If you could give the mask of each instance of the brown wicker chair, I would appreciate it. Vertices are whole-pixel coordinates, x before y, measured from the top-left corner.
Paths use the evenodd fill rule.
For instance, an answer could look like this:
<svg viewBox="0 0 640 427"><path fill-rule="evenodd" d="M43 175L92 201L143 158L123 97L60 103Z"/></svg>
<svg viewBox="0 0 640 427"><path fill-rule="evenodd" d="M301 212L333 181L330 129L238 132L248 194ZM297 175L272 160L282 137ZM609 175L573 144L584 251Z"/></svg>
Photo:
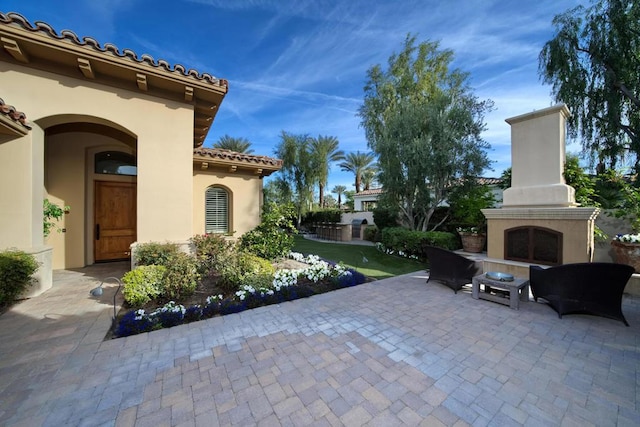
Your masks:
<svg viewBox="0 0 640 427"><path fill-rule="evenodd" d="M469 259L452 251L432 246L425 247L429 264L429 276L427 283L432 280L437 281L451 288L456 293L465 285L471 283L473 277L482 273L482 262Z"/></svg>
<svg viewBox="0 0 640 427"><path fill-rule="evenodd" d="M622 321L626 326L630 326L624 316L621 309L623 291L629 279L634 272L634 268L624 264L602 263L575 263L551 267L546 269L536 266L530 266L530 285L534 299L543 298L558 314L560 318L565 314L582 313L600 316Z"/></svg>

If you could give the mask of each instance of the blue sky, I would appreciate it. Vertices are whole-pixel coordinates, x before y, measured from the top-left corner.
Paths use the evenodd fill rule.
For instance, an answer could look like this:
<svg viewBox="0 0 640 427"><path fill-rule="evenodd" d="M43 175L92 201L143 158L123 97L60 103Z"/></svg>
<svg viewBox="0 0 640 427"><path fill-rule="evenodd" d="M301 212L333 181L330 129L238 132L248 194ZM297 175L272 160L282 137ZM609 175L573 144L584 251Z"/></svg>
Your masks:
<svg viewBox="0 0 640 427"><path fill-rule="evenodd" d="M493 170L487 170L485 176L498 176L510 163L510 129L504 119L553 105L549 87L543 86L538 75L538 55L542 47L553 35L552 19L556 15L583 2L572 0L386 0L81 0L49 1L2 0L2 12L19 12L31 22L44 21L59 32L67 28L80 36L91 36L102 44L113 43L121 50L125 48L229 80L230 88L205 142L209 147L224 134L250 139L256 155L273 155L282 130L297 134L336 136L344 152L369 150L356 112L362 103L366 71L375 64L386 66L389 55L400 50L407 33L416 34L419 40L440 41L441 47L452 49L456 55L454 65L470 73L470 82L478 98L494 100L495 110L486 117L487 129L482 136L492 147ZM353 190L353 175L339 170L336 164L331 170L328 189L339 184ZM569 151L578 152L578 146L570 144Z"/></svg>

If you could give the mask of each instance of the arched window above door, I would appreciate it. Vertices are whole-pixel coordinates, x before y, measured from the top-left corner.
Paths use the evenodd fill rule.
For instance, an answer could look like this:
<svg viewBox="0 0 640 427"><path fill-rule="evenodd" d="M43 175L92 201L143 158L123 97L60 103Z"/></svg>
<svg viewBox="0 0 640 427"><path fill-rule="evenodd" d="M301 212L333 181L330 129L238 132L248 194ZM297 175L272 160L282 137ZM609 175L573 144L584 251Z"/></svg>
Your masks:
<svg viewBox="0 0 640 427"><path fill-rule="evenodd" d="M95 154L94 161L94 172L97 174L107 174L118 175L137 176L137 170L136 159L134 155L117 151L103 151Z"/></svg>

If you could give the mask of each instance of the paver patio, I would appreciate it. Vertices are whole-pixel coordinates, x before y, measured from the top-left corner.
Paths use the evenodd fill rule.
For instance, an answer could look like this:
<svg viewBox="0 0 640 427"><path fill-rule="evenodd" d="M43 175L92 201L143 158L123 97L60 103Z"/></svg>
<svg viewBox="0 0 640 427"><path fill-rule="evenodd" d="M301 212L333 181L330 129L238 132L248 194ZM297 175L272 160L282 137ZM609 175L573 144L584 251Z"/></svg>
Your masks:
<svg viewBox="0 0 640 427"><path fill-rule="evenodd" d="M631 328L613 320L583 315L568 315L560 320L550 307L532 302L521 304L519 312L493 302L472 300L470 291L456 293L437 283L425 284L426 274L419 272L308 298L122 339L102 341L110 325L114 287L110 285L101 300L90 299L88 291L98 283L92 276L105 277L106 271L92 267L73 272L58 272L54 288L39 297L18 304L0 318L0 425L15 426L117 426L314 425L382 426L405 425L493 425L640 426L640 298L624 296L623 310Z"/></svg>

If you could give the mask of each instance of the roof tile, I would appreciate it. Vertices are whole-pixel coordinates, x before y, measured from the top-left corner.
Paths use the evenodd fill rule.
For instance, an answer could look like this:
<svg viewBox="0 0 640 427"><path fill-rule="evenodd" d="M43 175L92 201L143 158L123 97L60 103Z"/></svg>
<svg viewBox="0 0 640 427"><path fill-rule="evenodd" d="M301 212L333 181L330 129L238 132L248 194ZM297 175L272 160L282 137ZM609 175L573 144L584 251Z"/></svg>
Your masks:
<svg viewBox="0 0 640 427"><path fill-rule="evenodd" d="M261 156L235 152L230 150L215 148L205 148L202 147L193 149L194 155L209 157L216 159L240 161L246 163L257 165L266 165L280 168L282 165L282 160L273 158L266 156Z"/></svg>
<svg viewBox="0 0 640 427"><path fill-rule="evenodd" d="M3 115L20 124L27 129L31 131L32 127L27 121L25 113L16 110L14 106L6 104L2 98L0 98L0 113Z"/></svg>
<svg viewBox="0 0 640 427"><path fill-rule="evenodd" d="M145 54L140 57L133 51L129 49L125 49L121 51L113 44L107 43L101 46L99 42L90 37L79 38L73 31L67 30L62 30L59 34L48 24L37 20L33 25L23 16L18 13L12 12L5 13L0 12L0 23L8 25L19 26L26 30L43 34L55 39L62 40L67 40L78 46L86 46L103 53L110 53L120 58L126 58L138 63L145 63L156 68L162 68L168 72L172 73L176 72L186 76L190 76L201 81L207 82L213 85L224 87L228 89L228 81L224 79L219 79L207 73L201 73L196 70L192 69L187 70L183 65L179 64L172 65L163 59L155 60L149 55Z"/></svg>

